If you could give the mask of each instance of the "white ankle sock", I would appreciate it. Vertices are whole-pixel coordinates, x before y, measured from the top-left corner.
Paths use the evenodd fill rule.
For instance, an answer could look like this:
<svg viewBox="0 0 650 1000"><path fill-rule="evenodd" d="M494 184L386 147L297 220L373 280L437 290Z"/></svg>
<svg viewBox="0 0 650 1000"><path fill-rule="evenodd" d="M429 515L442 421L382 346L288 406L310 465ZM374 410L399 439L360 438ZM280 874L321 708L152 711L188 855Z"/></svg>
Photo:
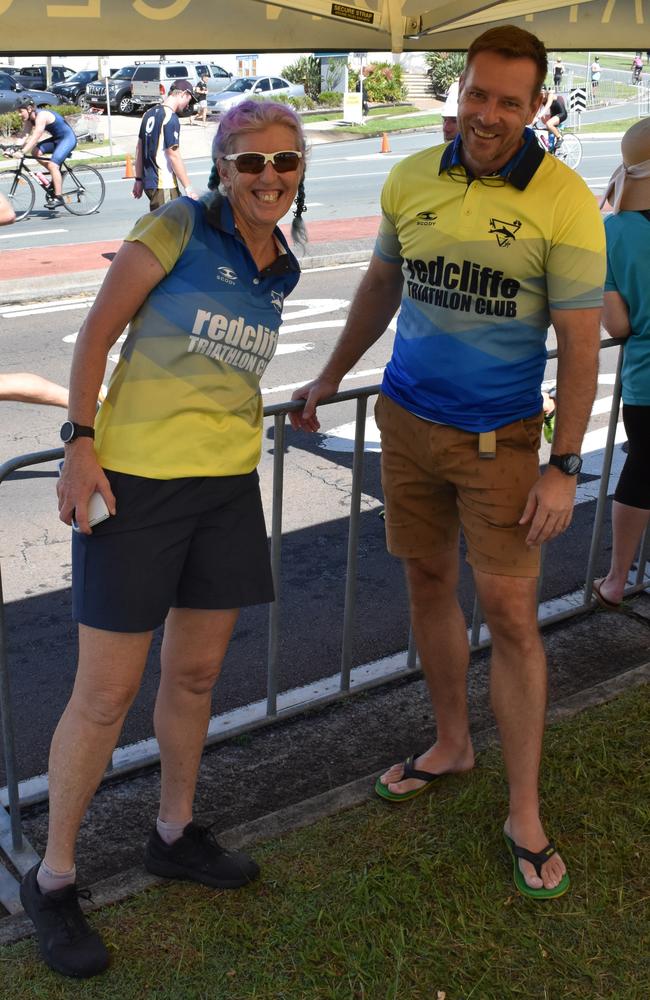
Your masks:
<svg viewBox="0 0 650 1000"><path fill-rule="evenodd" d="M158 818L156 822L156 828L158 833L161 838L169 847L181 837L185 828L191 820L180 822L166 822Z"/></svg>
<svg viewBox="0 0 650 1000"><path fill-rule="evenodd" d="M75 883L76 879L76 865L66 872L59 872L54 870L43 861L41 864L37 873L37 883L42 893L52 892L58 890Z"/></svg>

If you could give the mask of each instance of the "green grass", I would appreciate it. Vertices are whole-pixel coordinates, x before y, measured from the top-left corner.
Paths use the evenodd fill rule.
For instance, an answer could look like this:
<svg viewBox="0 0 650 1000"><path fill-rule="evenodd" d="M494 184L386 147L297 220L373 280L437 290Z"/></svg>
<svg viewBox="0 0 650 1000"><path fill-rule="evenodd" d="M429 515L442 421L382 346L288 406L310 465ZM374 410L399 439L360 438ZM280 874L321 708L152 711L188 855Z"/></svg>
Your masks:
<svg viewBox="0 0 650 1000"><path fill-rule="evenodd" d="M433 113L416 117L406 117L384 118L379 122L361 125L345 126L345 132L355 135L375 135L381 132L389 132L415 128L422 129L441 125L441 113Z"/></svg>
<svg viewBox="0 0 650 1000"><path fill-rule="evenodd" d="M412 105L407 104L395 106L395 108L384 107L370 108L365 117L384 117L389 116L396 111L404 113L418 110ZM311 114L300 115L304 124L308 124L312 122L329 121L337 121L341 119L342 109L336 111L324 112L321 114Z"/></svg>
<svg viewBox="0 0 650 1000"><path fill-rule="evenodd" d="M488 1000L647 1000L649 993L648 934L650 790L645 752L650 715L647 691L642 688L552 729L546 738L543 795L544 815L570 866L573 886L564 898L540 904L515 893L500 829L506 810L505 783L498 751L484 752L473 775L446 779L428 796L396 809L376 800L256 850L263 869L263 879L245 891L216 893L201 887L169 884L93 915L113 955L113 967L104 977L84 983L67 982L39 964L33 940L0 949L1 996L18 1000L426 1000Z"/></svg>
<svg viewBox="0 0 650 1000"><path fill-rule="evenodd" d="M598 132L624 132L639 121L639 117L634 118L615 120L609 122L593 123L581 126L580 130L575 134L582 135L583 133Z"/></svg>
<svg viewBox="0 0 650 1000"><path fill-rule="evenodd" d="M597 50L592 50L591 53L585 52L565 52L559 53L562 59L565 64L570 63L586 65L588 56L590 57L590 65L593 60L595 55L599 55L599 61L602 68L606 68L626 70L630 69L636 52L624 53L617 55L604 55ZM549 58L549 65L552 69L555 59L557 53L553 53ZM646 63L645 54L645 49L643 49L644 68Z"/></svg>

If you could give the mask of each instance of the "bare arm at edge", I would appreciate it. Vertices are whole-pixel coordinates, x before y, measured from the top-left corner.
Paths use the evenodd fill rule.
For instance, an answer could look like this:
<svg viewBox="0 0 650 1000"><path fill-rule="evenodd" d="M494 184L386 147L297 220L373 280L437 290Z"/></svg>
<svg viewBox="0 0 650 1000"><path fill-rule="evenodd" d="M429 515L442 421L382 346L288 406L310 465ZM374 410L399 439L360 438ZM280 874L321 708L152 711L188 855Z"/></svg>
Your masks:
<svg viewBox="0 0 650 1000"><path fill-rule="evenodd" d="M69 418L79 424L90 426L94 424L97 401L109 351L144 302L151 291L165 276L165 270L153 253L141 242L129 242L123 244L112 263L95 301L81 329L75 345L70 378ZM57 486L60 519L70 525L74 511L77 524L83 533L90 533L87 515L87 502L94 491L101 493L111 513L115 514L115 500L106 477L97 460L93 441L88 438L79 438L65 447L65 465Z"/></svg>
<svg viewBox="0 0 650 1000"><path fill-rule="evenodd" d="M346 323L332 354L318 377L293 393L292 400L306 399L303 410L290 413L290 423L295 430L317 431L320 425L316 415L316 408L320 400L327 398L336 392L343 377L384 332L400 305L403 283L403 277L400 265L386 262L373 254L369 267L360 284L351 305Z"/></svg>
<svg viewBox="0 0 650 1000"><path fill-rule="evenodd" d="M165 151L170 166L174 174L181 183L187 196L192 197L196 200L198 196L192 187L187 174L185 166L178 147L168 147Z"/></svg>
<svg viewBox="0 0 650 1000"><path fill-rule="evenodd" d="M629 319L628 305L618 291L605 291L604 296L602 320L604 328L613 339L626 339L632 332Z"/></svg>
<svg viewBox="0 0 650 1000"><path fill-rule="evenodd" d="M590 416L597 385L600 333L600 308L574 310L551 310L551 316L558 343L557 413L552 450L554 454L579 453ZM520 524L529 524L530 528L526 541L528 545L539 545L564 532L572 520L577 481L577 477L567 475L555 467L549 465L530 491Z"/></svg>

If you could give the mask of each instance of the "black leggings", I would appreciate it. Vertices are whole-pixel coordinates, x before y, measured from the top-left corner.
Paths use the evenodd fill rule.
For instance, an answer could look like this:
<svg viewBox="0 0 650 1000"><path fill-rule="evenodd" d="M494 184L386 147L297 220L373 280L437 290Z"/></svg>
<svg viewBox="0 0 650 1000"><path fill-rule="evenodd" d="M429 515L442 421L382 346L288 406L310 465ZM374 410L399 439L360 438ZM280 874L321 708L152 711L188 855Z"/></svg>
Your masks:
<svg viewBox="0 0 650 1000"><path fill-rule="evenodd" d="M650 506L650 406L635 406L623 404L622 411L624 424L628 439L629 451L616 488L614 499L623 505L649 510Z"/></svg>

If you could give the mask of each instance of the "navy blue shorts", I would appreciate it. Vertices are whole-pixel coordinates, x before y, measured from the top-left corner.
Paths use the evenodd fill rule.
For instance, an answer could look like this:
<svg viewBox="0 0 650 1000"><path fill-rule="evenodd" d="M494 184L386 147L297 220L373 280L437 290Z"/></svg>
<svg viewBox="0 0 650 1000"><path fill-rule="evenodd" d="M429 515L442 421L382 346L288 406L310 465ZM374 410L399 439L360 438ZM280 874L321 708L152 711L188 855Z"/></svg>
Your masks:
<svg viewBox="0 0 650 1000"><path fill-rule="evenodd" d="M51 154L51 160L60 166L64 161L76 147L77 143L76 135L72 134L57 142L50 140L46 140L38 145L38 150L44 154Z"/></svg>
<svg viewBox="0 0 650 1000"><path fill-rule="evenodd" d="M268 544L257 471L237 476L156 480L105 470L116 499L117 514L93 528L92 536L73 532L72 551L72 594L73 618L82 625L118 632L146 632L161 625L171 607L220 610L271 602L274 598Z"/></svg>

